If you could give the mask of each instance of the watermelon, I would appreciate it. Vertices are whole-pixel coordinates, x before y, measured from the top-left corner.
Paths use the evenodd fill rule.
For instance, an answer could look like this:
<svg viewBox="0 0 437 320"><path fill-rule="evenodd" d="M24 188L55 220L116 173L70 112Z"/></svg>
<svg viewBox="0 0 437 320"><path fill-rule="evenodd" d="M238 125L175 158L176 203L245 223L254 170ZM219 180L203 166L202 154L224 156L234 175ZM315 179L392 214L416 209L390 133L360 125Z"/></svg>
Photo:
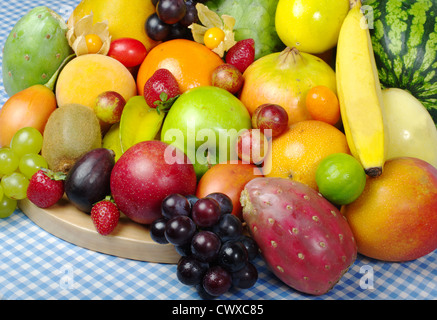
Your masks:
<svg viewBox="0 0 437 320"><path fill-rule="evenodd" d="M427 109L437 126L437 0L365 0L362 7L366 16L374 19L369 19L369 25L380 81L383 87L405 89L422 102Z"/></svg>

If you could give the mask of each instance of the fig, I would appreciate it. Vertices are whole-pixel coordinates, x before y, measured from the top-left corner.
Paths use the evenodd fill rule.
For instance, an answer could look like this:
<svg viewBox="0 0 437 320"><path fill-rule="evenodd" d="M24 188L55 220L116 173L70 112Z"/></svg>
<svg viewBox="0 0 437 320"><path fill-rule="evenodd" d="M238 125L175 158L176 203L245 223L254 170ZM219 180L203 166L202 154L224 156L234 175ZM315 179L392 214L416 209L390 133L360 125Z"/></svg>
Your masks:
<svg viewBox="0 0 437 320"><path fill-rule="evenodd" d="M65 192L70 202L80 210L86 213L90 213L93 205L99 201L102 200L111 193L110 188L110 176L115 163L115 154L112 150L104 148L96 148L83 155L74 165L68 173L65 182Z"/></svg>

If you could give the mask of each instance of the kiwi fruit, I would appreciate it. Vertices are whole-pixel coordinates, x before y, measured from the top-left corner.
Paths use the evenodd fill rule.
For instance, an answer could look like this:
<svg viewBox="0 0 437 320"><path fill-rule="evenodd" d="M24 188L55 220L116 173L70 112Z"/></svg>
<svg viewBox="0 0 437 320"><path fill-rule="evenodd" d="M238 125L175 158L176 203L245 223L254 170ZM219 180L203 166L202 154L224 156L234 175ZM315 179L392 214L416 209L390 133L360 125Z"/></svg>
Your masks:
<svg viewBox="0 0 437 320"><path fill-rule="evenodd" d="M93 149L100 148L102 144L102 136L99 121L93 110L86 106L79 104L66 104L52 112L47 122L44 130L41 154L46 160L50 169L57 172L68 173L76 161L85 154Z"/></svg>

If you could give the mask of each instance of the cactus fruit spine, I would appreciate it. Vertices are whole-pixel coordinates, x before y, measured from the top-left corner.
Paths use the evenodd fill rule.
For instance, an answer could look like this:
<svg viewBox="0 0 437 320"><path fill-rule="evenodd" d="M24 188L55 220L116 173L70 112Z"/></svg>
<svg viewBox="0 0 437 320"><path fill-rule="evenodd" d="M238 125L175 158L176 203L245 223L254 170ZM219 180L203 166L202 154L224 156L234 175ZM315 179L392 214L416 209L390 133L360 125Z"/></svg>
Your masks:
<svg viewBox="0 0 437 320"><path fill-rule="evenodd" d="M240 198L243 208L243 218L247 223L251 235L258 245L267 264L275 275L287 285L301 292L313 295L322 295L329 291L341 278L355 260L357 255L357 246L351 230L347 222L338 209L313 189L302 183L288 179L282 178L258 177L246 184Z"/></svg>
<svg viewBox="0 0 437 320"><path fill-rule="evenodd" d="M6 93L10 96L35 84L46 84L66 58L73 53L71 48L68 43L66 36L67 26L60 15L45 6L40 6L32 9L18 21L9 34L4 47L2 66L3 74L3 80Z"/></svg>

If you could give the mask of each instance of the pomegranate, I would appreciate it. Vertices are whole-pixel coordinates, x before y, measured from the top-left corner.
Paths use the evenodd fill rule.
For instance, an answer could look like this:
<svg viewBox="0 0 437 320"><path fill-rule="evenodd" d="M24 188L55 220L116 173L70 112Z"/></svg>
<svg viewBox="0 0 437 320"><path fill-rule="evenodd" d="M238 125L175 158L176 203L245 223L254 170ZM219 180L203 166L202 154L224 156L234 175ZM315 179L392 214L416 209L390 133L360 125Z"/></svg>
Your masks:
<svg viewBox="0 0 437 320"><path fill-rule="evenodd" d="M246 107L251 115L261 104L277 104L283 107L287 112L290 125L300 121L312 119L305 106L305 99L308 91L313 87L319 85L325 85L336 93L336 82L335 73L332 68L324 61L320 58L310 54L298 51L296 48L286 48L281 52L269 54L257 60L249 66L243 74L244 80L244 84L241 92L240 99Z"/></svg>

